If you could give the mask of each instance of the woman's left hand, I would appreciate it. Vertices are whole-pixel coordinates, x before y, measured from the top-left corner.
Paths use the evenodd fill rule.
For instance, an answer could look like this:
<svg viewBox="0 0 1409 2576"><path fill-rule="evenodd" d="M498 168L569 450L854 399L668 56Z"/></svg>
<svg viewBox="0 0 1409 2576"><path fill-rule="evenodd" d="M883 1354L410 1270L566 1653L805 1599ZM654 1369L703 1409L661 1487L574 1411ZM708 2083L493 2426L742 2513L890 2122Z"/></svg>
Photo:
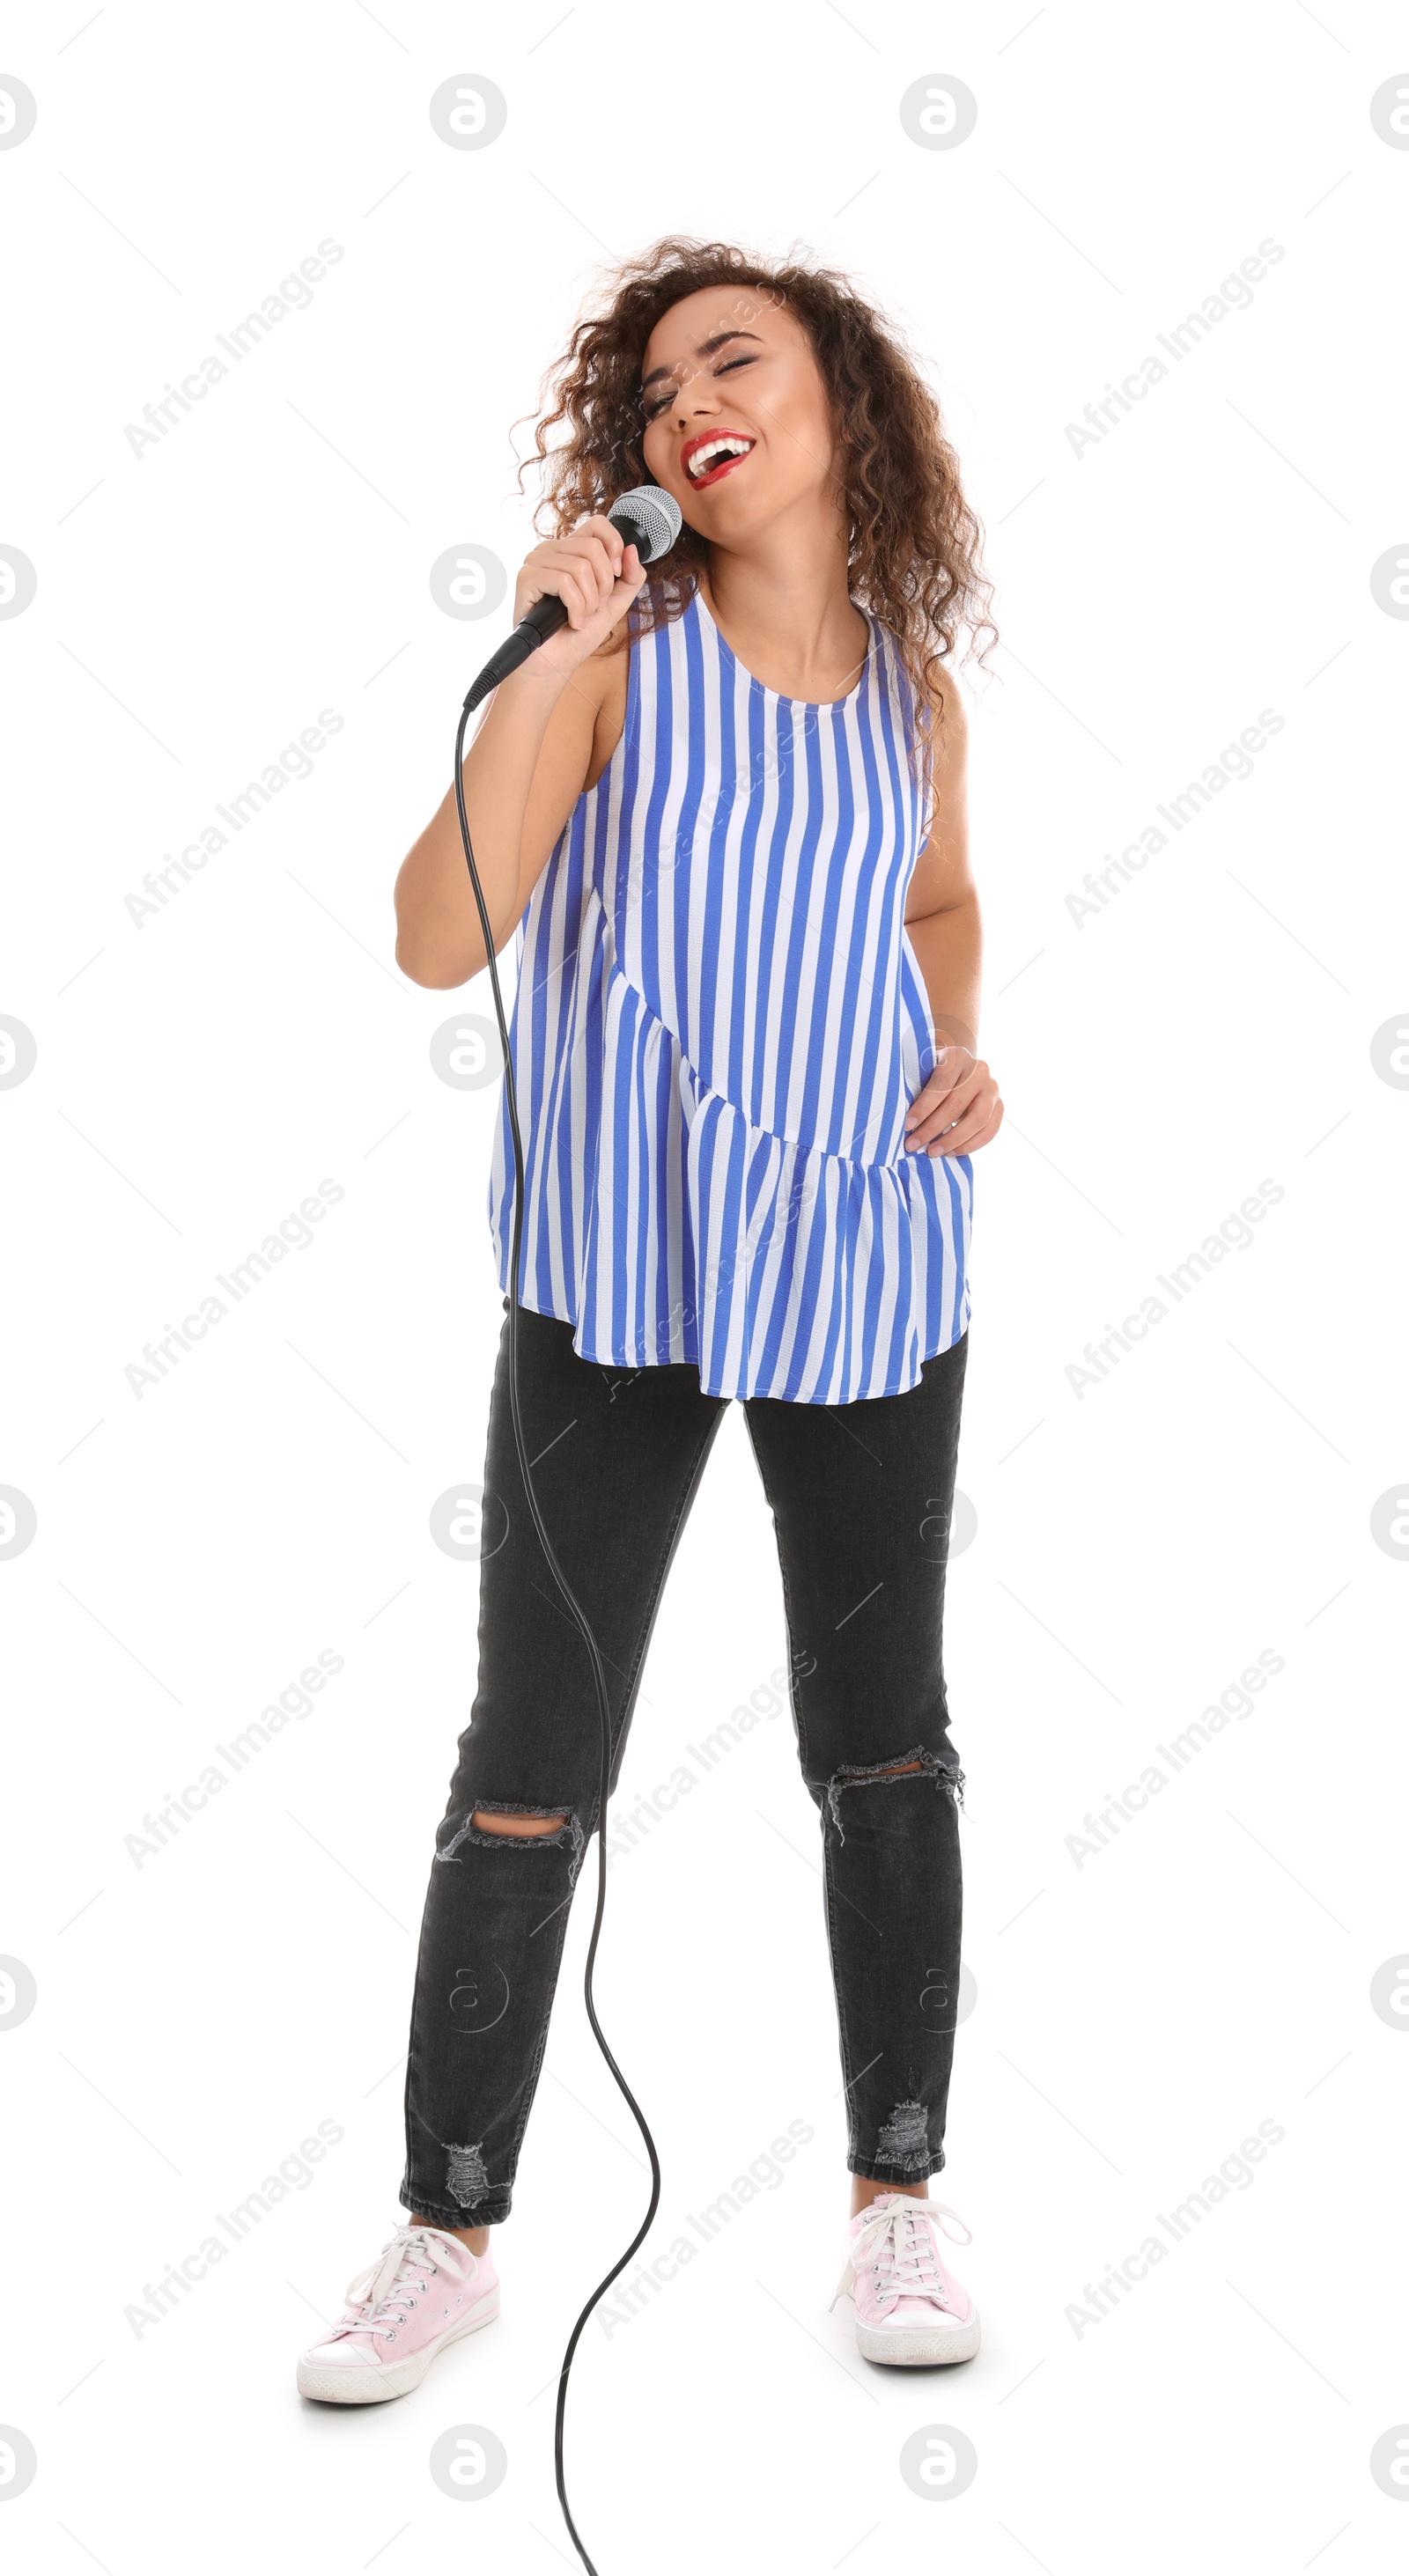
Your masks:
<svg viewBox="0 0 1409 2576"><path fill-rule="evenodd" d="M934 1071L912 1103L905 1119L905 1149L923 1149L933 1154L969 1154L992 1140L1002 1123L1003 1107L997 1083L985 1061L976 1059L968 1048L951 1042L937 1050Z"/></svg>

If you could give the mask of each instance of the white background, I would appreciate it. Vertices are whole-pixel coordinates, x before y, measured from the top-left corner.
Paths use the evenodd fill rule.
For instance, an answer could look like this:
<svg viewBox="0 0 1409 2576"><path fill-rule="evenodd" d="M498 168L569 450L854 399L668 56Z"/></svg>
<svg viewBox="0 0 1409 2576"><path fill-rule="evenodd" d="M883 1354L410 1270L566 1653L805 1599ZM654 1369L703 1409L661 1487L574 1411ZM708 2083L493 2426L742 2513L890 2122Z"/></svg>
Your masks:
<svg viewBox="0 0 1409 2576"><path fill-rule="evenodd" d="M1002 642L970 688L973 845L988 929L982 1038L1009 1115L975 1165L974 1301L960 1476L977 1534L951 1565L946 1670L968 1785L966 1957L978 1998L959 2035L943 2196L975 2232L959 2266L986 2319L982 2356L955 2375L875 2371L829 2300L844 2250L845 2135L811 1807L784 1718L760 1724L612 1875L597 1997L666 2169L654 2253L796 2119L815 2138L628 2327L587 2332L569 2400L569 2491L602 2576L662 2565L887 2569L941 2549L962 2570L1399 2565L1409 2516L1370 2474L1371 2445L1409 2414L1403 2359L1402 2106L1409 2042L1369 1989L1403 1942L1403 1562L1370 1523L1407 1468L1402 1352L1404 1090L1371 1062L1375 1032L1407 1024L1400 816L1388 766L1409 630L1371 596L1371 567L1406 540L1399 354L1409 156L1376 135L1369 101L1409 60L1401 12L1376 5L1094 6L464 9L422 0L194 8L10 8L0 58L39 102L33 134L0 157L7 269L4 543L37 568L34 602L0 627L8 868L2 1009L34 1032L36 1069L4 1094L11 1383L0 1476L35 1505L35 1540L0 1566L11 1641L4 1950L37 1979L36 2008L3 2037L10 2163L0 2411L39 2455L3 2526L18 2568L460 2567L574 2564L552 2492L552 2383L572 2317L645 2208L645 2164L581 2012L587 1872L501 2261L505 2313L397 2406L335 2413L295 2397L294 2358L400 2218L402 2066L417 1920L473 1671L477 1573L431 1543L432 1502L481 1468L500 1309L484 1209L495 1095L436 1078L433 1032L491 997L418 991L393 966L392 877L447 782L461 694L507 617L457 624L431 599L430 564L465 542L515 563L532 539L507 440L600 264L672 228L819 253L854 271L923 352L985 528ZM627 1807L786 1655L770 1523L737 1408L725 1422L663 1605L622 1784ZM298 1721L140 1869L124 1839L325 1648L345 1669ZM345 1195L269 1277L140 1398L124 1371L326 1177ZM123 900L328 707L343 729L245 831L138 927ZM123 433L326 238L345 254L271 337L140 455ZM1283 729L1167 848L1078 927L1065 900L1268 708ZM173 2311L137 2335L125 2313L325 2120L341 2142ZM1078 456L1066 432L1268 238L1285 256L1145 400ZM1092 1857L1067 1840L1266 1649L1277 1679ZM1285 1195L1153 1331L1078 1393L1066 1372L1266 1179ZM1265 2121L1285 2135L1099 2323L1067 2313ZM449 150L429 123L431 92L461 71L496 82L509 118L490 148ZM470 2510L431 2481L431 2442L466 2422L498 2434L509 2474ZM910 141L898 102L927 73L965 81L979 121L954 151ZM899 2450L924 2425L963 2430L979 2469L962 2496L913 2492Z"/></svg>

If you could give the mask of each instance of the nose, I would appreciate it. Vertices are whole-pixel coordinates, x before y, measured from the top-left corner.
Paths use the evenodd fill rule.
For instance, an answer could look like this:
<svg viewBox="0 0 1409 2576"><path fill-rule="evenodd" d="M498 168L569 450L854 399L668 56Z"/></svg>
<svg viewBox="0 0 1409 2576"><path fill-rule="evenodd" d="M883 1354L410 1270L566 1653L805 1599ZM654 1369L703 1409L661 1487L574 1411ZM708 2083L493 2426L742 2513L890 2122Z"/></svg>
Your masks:
<svg viewBox="0 0 1409 2576"><path fill-rule="evenodd" d="M719 412L720 403L708 378L700 378L681 390L677 398L678 427L685 428L693 416Z"/></svg>

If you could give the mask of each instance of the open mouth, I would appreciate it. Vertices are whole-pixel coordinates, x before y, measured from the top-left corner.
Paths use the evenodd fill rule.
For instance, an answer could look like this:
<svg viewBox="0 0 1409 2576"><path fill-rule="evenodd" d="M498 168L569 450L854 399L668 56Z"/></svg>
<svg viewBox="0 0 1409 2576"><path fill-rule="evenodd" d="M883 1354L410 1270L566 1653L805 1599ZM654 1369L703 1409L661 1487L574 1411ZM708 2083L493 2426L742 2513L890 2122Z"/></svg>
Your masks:
<svg viewBox="0 0 1409 2576"><path fill-rule="evenodd" d="M740 433L722 432L702 435L687 443L682 452L682 464L687 479L693 488L701 488L720 479L745 459L756 442Z"/></svg>

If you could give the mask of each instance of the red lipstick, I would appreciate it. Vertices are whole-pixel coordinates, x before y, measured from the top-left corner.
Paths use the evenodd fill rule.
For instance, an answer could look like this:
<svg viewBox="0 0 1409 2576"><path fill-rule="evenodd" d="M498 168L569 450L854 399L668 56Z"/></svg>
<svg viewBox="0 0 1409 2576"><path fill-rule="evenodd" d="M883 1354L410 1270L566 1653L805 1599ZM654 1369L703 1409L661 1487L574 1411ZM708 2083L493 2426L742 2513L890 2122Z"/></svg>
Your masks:
<svg viewBox="0 0 1409 2576"><path fill-rule="evenodd" d="M679 459L682 472L691 489L700 490L720 480L750 454L756 442L748 434L725 428L717 428L708 432L697 433L683 444ZM733 446L697 476L689 472L690 461L702 448L715 446L724 441L735 442Z"/></svg>

